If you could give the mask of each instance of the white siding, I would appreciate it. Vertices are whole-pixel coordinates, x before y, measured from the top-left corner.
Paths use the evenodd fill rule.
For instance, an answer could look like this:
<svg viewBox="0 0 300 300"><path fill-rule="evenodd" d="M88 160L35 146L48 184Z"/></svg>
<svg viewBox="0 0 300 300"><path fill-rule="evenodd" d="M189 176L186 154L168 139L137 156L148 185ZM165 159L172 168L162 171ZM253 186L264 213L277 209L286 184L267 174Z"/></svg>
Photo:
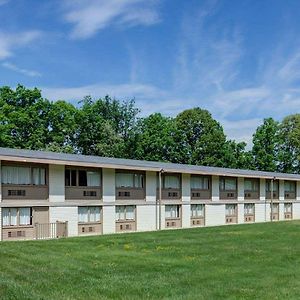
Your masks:
<svg viewBox="0 0 300 300"><path fill-rule="evenodd" d="M297 203L293 203L293 219L300 219L300 204L299 202Z"/></svg>
<svg viewBox="0 0 300 300"><path fill-rule="evenodd" d="M212 176L212 201L219 201L219 176Z"/></svg>
<svg viewBox="0 0 300 300"><path fill-rule="evenodd" d="M146 201L156 201L156 172L148 172L147 170L146 175Z"/></svg>
<svg viewBox="0 0 300 300"><path fill-rule="evenodd" d="M244 204L238 204L238 223L244 223Z"/></svg>
<svg viewBox="0 0 300 300"><path fill-rule="evenodd" d="M204 207L206 207L205 224L208 226L220 225L224 225L225 223L225 206L224 204L220 205L210 205L208 204Z"/></svg>
<svg viewBox="0 0 300 300"><path fill-rule="evenodd" d="M190 182L190 174L182 174L182 201L189 202L190 202L190 195L191 191Z"/></svg>
<svg viewBox="0 0 300 300"><path fill-rule="evenodd" d="M284 220L284 203L279 203L279 220Z"/></svg>
<svg viewBox="0 0 300 300"><path fill-rule="evenodd" d="M161 229L164 229L165 227L165 205L161 205ZM159 206L157 206L158 214L159 217ZM159 226L158 227L159 229Z"/></svg>
<svg viewBox="0 0 300 300"><path fill-rule="evenodd" d="M284 180L279 180L279 200L283 201L284 199Z"/></svg>
<svg viewBox="0 0 300 300"><path fill-rule="evenodd" d="M244 201L244 178L240 177L238 177L238 201Z"/></svg>
<svg viewBox="0 0 300 300"><path fill-rule="evenodd" d="M191 209L190 204L183 204L182 207L182 228L187 228L191 227Z"/></svg>
<svg viewBox="0 0 300 300"><path fill-rule="evenodd" d="M102 179L103 185L103 202L114 202L115 200L115 170L113 169L107 169L103 168L102 171L103 181Z"/></svg>
<svg viewBox="0 0 300 300"><path fill-rule="evenodd" d="M64 174L65 170L65 166L61 165L49 165L49 201L52 202L64 202L65 200L65 178Z"/></svg>
<svg viewBox="0 0 300 300"><path fill-rule="evenodd" d="M155 212L156 206L154 205L140 205L142 206L137 206L137 215L136 213L137 219L137 223L136 221L137 227L137 231L152 231L156 230L156 216Z"/></svg>
<svg viewBox="0 0 300 300"><path fill-rule="evenodd" d="M115 206L103 206L103 234L115 233Z"/></svg>
<svg viewBox="0 0 300 300"><path fill-rule="evenodd" d="M58 221L68 221L68 236L74 236L78 235L78 208L77 206L73 206L71 207L50 207L49 210L49 215L50 223L52 223Z"/></svg>
<svg viewBox="0 0 300 300"><path fill-rule="evenodd" d="M260 182L260 200L264 201L265 200L266 190L266 186L265 179L262 179L261 177Z"/></svg>
<svg viewBox="0 0 300 300"><path fill-rule="evenodd" d="M255 206L255 222L265 222L265 204L263 203L256 203ZM267 209L269 206L269 204L267 204ZM267 210L268 212L268 209Z"/></svg>

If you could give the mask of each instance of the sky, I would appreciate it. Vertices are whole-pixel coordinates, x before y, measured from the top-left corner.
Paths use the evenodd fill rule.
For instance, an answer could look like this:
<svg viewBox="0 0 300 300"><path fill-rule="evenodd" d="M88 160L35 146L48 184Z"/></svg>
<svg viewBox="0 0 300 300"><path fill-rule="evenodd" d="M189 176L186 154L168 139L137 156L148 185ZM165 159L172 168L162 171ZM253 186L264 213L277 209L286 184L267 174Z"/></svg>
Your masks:
<svg viewBox="0 0 300 300"><path fill-rule="evenodd" d="M88 94L95 99L109 95L120 100L134 99L143 117L156 111L173 117L184 109L199 107L209 110L214 118L222 124L228 138L251 143L252 135L264 118L272 117L279 121L287 115L300 112L300 1L294 0L99 0L0 0L0 86L6 85L14 87L18 84L41 89L43 97L55 101L61 99L75 103Z"/></svg>

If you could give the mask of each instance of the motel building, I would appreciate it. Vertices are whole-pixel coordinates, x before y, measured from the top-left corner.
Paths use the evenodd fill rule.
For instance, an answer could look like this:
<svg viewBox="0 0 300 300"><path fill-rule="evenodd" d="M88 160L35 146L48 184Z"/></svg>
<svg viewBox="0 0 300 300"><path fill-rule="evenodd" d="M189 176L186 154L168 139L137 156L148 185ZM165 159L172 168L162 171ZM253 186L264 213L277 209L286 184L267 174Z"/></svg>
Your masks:
<svg viewBox="0 0 300 300"><path fill-rule="evenodd" d="M81 236L166 229L198 227L300 219L300 175L177 164L68 154L0 148L1 187L0 192L0 240L44 239L71 236Z"/></svg>

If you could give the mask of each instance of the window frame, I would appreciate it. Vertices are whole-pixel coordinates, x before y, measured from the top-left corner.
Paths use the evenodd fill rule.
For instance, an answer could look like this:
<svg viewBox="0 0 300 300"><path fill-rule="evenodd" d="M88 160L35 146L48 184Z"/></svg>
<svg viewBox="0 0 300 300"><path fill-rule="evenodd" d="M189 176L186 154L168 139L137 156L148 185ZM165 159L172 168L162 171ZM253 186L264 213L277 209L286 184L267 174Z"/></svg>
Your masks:
<svg viewBox="0 0 300 300"><path fill-rule="evenodd" d="M132 222L136 221L136 206L134 205L116 205L115 208L115 221L118 222ZM128 207L132 207L133 209L133 220L132 218L128 219L127 216L128 212L127 211ZM124 219L120 219L120 211L117 212L117 209L120 209L122 206L124 209ZM119 218L117 218L117 213L119 216Z"/></svg>
<svg viewBox="0 0 300 300"><path fill-rule="evenodd" d="M142 190L145 189L146 181L146 176L145 172L139 171L116 170L115 173L115 185L116 189L138 189ZM132 186L119 186L117 183L117 178L118 174L131 175L132 175ZM135 176L139 176L142 184L142 187L136 186L136 183Z"/></svg>
<svg viewBox="0 0 300 300"><path fill-rule="evenodd" d="M205 214L205 204L191 204L191 218L204 218ZM197 207L200 206L201 206L201 208L202 214L200 215L198 215L198 211ZM193 212L195 212L195 215L193 215ZM197 209L192 209L195 207Z"/></svg>
<svg viewBox="0 0 300 300"><path fill-rule="evenodd" d="M238 185L237 184L237 179L236 177L232 177L220 176L219 181L219 190L222 192L237 192ZM226 180L234 180L235 182L235 189L226 189Z"/></svg>
<svg viewBox="0 0 300 300"><path fill-rule="evenodd" d="M65 187L68 188L101 188L102 186L102 170L98 168L93 169L93 168L80 168L66 166L65 169L64 173L64 177ZM86 174L86 178L87 182L88 185L87 172L97 172L99 176L99 185L95 186L96 185L91 186L87 185L79 185L80 182L79 177L79 173L82 172L83 170ZM76 185L72 185L72 172L76 172ZM69 172L69 185L67 185L67 172Z"/></svg>
<svg viewBox="0 0 300 300"><path fill-rule="evenodd" d="M4 228L8 228L13 227L11 228L24 227L33 227L33 208L31 207L3 207L2 210L2 217L1 215L2 227ZM30 223L28 224L20 224L20 210L25 208L28 208L30 212L30 217L29 215L30 221ZM12 209L16 209L17 211L16 216L17 224L15 225L11 225L11 211ZM4 210L8 210L9 212L9 225L3 225Z"/></svg>
<svg viewBox="0 0 300 300"><path fill-rule="evenodd" d="M197 190L206 191L210 191L211 189L211 176L205 175L191 175L190 179L191 183L190 182L191 186L191 190ZM193 178L199 178L203 179L203 182L205 178L206 179L208 180L208 187L207 189L202 187L203 188L196 188L192 187L192 182ZM204 186L204 181L203 184Z"/></svg>
<svg viewBox="0 0 300 300"><path fill-rule="evenodd" d="M91 205L93 206L78 206L78 223L81 224L86 224L97 223L101 223L102 221L102 207L100 206L95 206ZM86 208L87 210L87 217L88 215L87 219L89 219L85 222L86 221L80 221L79 218L79 214L80 216L79 212L80 208ZM99 208L99 220L93 221L91 221L91 208Z"/></svg>
<svg viewBox="0 0 300 300"><path fill-rule="evenodd" d="M181 205L175 204L169 204L165 205L165 219L168 220L173 219L177 219L175 220L181 219ZM171 217L166 217L166 209L167 207L172 208L172 207L176 209L175 210L176 216L175 217L169 216Z"/></svg>

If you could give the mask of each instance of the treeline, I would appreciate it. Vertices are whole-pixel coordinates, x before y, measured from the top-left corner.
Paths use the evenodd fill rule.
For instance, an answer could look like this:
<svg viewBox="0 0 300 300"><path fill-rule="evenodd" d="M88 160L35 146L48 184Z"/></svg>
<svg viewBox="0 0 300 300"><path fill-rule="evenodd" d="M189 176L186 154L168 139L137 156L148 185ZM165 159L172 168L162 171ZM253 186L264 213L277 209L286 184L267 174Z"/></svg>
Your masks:
<svg viewBox="0 0 300 300"><path fill-rule="evenodd" d="M173 118L164 116L158 112L143 118L138 117L140 111L136 106L134 100L128 101L120 101L107 96L101 99L93 100L87 96L75 106L63 100L51 102L43 98L39 89L28 89L20 85L14 90L9 87L0 87L0 146L5 147L62 152L125 158L161 161L213 166L299 173L300 169L300 114L288 116L280 123L271 118L265 119L263 124L259 126L253 136L253 150L246 150L246 143L227 140L222 127L220 123L213 119L209 112L200 108L195 108L183 111Z"/></svg>

